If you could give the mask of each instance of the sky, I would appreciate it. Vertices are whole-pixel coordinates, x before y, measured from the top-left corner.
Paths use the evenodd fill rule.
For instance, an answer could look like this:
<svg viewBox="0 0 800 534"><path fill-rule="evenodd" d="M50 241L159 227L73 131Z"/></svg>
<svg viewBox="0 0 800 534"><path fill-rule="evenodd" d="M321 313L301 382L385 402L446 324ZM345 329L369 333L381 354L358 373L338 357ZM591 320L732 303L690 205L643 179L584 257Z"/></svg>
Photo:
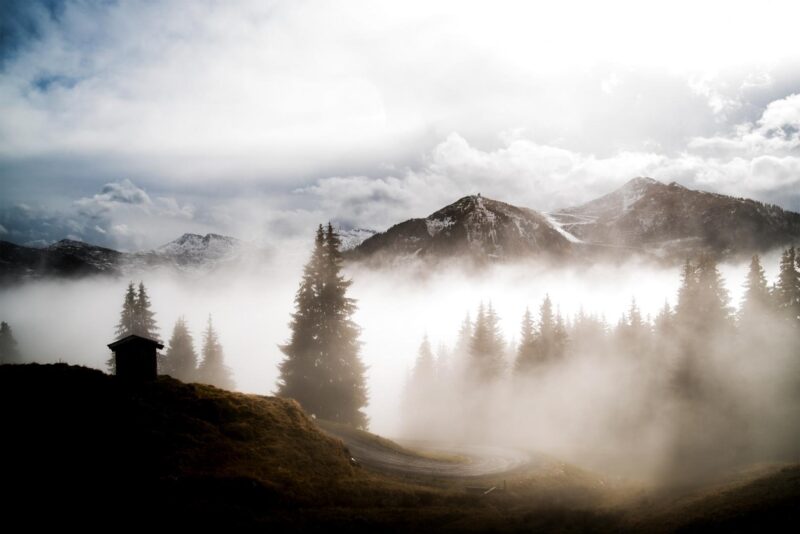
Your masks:
<svg viewBox="0 0 800 534"><path fill-rule="evenodd" d="M636 176L770 202L800 212L800 48L797 44L798 2L574 2L543 3L517 2L250 1L0 0L0 240L39 245L70 237L123 250L152 249L186 232L215 232L272 244L310 238L317 223L331 220L342 226L381 230L410 217L426 215L466 194L478 194L544 211L581 203L610 191Z"/></svg>

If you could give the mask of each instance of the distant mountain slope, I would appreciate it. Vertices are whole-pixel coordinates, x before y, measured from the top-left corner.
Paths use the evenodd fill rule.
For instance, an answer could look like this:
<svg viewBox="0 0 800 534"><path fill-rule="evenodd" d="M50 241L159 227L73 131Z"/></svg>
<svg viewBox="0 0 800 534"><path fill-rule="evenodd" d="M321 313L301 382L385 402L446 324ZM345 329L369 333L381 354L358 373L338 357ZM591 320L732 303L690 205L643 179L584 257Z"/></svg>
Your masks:
<svg viewBox="0 0 800 534"><path fill-rule="evenodd" d="M375 258L380 259L394 259L411 256L441 259L452 256L468 256L480 260L515 258L550 255L560 256L570 251L571 247L569 240L540 213L476 195L464 197L424 218L407 220L367 239L352 251L350 257L357 259Z"/></svg>
<svg viewBox="0 0 800 534"><path fill-rule="evenodd" d="M587 244L633 248L664 257L692 255L705 251L721 256L754 253L800 241L800 214L753 200L688 189L674 182L668 185L650 178L635 178L616 191L584 204L555 212L550 215L565 231Z"/></svg>
<svg viewBox="0 0 800 534"><path fill-rule="evenodd" d="M154 253L159 256L172 261L181 266L194 266L205 265L211 262L225 261L233 259L241 252L242 243L236 238L210 233L204 236L196 234L186 233L179 238L156 249Z"/></svg>
<svg viewBox="0 0 800 534"><path fill-rule="evenodd" d="M43 249L26 247L0 240L0 282L6 282L24 278L33 278L45 276L58 276L73 277L102 274L118 274L119 257L123 254L116 251L71 240L63 240Z"/></svg>
<svg viewBox="0 0 800 534"><path fill-rule="evenodd" d="M152 268L172 268L182 271L207 272L244 258L249 254L256 255L262 251L256 247L247 247L239 240L231 237L214 234L202 236L195 234L185 234L179 238L155 250L129 253L122 252L66 238L44 248L33 248L0 241L0 282L12 282L16 280L51 276L74 277L103 274L113 276L133 273Z"/></svg>

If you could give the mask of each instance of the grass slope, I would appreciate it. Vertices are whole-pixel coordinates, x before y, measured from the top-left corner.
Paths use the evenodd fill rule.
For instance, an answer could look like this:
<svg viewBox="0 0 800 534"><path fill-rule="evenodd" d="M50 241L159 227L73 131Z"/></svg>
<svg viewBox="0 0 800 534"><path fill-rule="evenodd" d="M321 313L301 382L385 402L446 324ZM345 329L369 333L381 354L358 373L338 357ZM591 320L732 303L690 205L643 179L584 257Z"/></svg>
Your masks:
<svg viewBox="0 0 800 534"><path fill-rule="evenodd" d="M134 388L98 371L69 365L32 365L0 366L0 483L4 524L22 520L28 531L43 527L159 527L240 530L253 528L300 531L337 530L372 532L431 531L668 531L712 528L758 530L758 525L777 525L776 520L798 522L795 511L800 500L800 467L792 466L751 477L734 485L677 497L638 493L623 500L593 474L554 461L550 468L508 478L508 492L480 497L465 494L457 482L448 487L434 487L374 473L350 463L350 455L340 441L322 432L292 400L227 392L213 387L182 383L168 377Z"/></svg>

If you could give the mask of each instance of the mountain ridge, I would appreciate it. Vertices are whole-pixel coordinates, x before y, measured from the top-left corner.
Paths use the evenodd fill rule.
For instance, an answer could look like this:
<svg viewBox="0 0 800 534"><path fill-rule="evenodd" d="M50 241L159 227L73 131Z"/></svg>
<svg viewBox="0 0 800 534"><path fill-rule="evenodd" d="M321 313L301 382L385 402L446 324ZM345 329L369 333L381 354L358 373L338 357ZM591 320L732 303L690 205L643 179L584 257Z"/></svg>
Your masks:
<svg viewBox="0 0 800 534"><path fill-rule="evenodd" d="M467 256L480 261L518 258L528 256L560 256L569 253L569 242L542 214L534 210L483 197L478 194L463 197L423 218L409 219L367 239L354 249L349 256L354 259L381 259L380 256L442 258L452 255Z"/></svg>

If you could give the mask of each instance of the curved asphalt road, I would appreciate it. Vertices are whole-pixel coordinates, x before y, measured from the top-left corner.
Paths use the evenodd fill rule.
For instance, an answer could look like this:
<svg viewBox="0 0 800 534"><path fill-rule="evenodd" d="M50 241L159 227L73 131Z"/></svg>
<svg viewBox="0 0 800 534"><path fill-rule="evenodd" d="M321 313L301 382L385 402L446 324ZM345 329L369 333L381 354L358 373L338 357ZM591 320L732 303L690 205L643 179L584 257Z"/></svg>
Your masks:
<svg viewBox="0 0 800 534"><path fill-rule="evenodd" d="M439 478L453 478L476 477L506 473L531 465L533 460L530 454L514 449L491 446L473 446L434 444L415 442L406 443L434 453L462 458L466 461L450 461L443 459L429 458L416 454L411 451L394 448L375 439L371 439L369 435L318 422L326 432L343 441L356 461L369 468L401 474L421 475Z"/></svg>

